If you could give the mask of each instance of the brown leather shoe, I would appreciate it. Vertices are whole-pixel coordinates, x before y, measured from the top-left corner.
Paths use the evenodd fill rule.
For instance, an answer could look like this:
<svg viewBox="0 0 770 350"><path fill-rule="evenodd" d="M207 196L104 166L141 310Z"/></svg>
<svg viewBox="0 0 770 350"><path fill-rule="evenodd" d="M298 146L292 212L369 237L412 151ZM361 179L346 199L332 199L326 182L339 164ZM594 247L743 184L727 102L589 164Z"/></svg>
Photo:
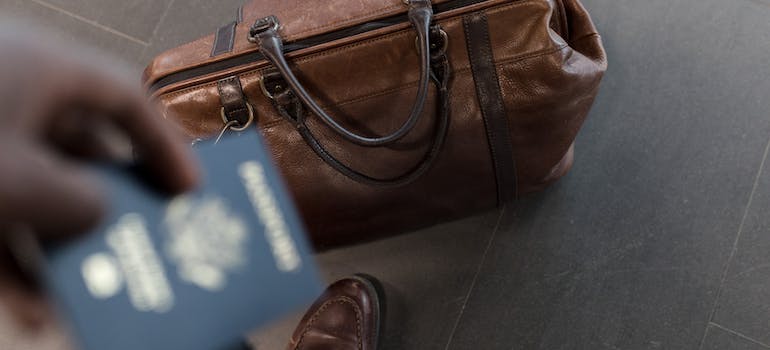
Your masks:
<svg viewBox="0 0 770 350"><path fill-rule="evenodd" d="M355 276L340 280L331 285L323 294L310 308L297 327L287 348L293 350L376 350L378 342L381 312L380 305L380 296L376 280L367 276Z"/></svg>

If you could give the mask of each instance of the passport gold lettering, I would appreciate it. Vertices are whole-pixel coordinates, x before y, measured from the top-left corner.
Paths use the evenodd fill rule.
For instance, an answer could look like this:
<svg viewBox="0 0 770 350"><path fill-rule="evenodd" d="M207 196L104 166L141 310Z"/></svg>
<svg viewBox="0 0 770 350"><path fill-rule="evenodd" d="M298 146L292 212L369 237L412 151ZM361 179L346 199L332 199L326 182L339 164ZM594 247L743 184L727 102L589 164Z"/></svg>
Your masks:
<svg viewBox="0 0 770 350"><path fill-rule="evenodd" d="M138 311L162 313L169 311L174 304L174 296L160 259L151 241L145 220L140 214L130 213L122 216L116 224L107 231L106 239L107 245L112 249L116 256L125 279L129 298L132 304Z"/></svg>
<svg viewBox="0 0 770 350"><path fill-rule="evenodd" d="M291 236L283 214L280 209L274 194L267 182L263 166L255 161L246 161L239 166L238 172L241 177L250 200L258 216L265 226L265 234L278 269L283 272L298 272L301 268L302 262L295 243Z"/></svg>
<svg viewBox="0 0 770 350"><path fill-rule="evenodd" d="M105 253L95 253L87 258L81 265L81 271L88 290L96 299L107 299L115 296L123 288L123 275L117 261L112 255Z"/></svg>

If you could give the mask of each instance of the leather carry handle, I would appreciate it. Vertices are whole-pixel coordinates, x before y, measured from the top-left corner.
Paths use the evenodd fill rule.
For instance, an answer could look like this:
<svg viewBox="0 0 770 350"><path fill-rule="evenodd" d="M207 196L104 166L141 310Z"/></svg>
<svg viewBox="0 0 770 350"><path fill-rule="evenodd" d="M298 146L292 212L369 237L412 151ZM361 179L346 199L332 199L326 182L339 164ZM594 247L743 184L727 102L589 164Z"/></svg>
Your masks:
<svg viewBox="0 0 770 350"><path fill-rule="evenodd" d="M304 109L302 104L291 91L278 92L272 100L275 107L282 116L293 123L303 139L320 158L331 167L352 180L368 185L383 187L392 187L406 185L418 179L431 167L444 145L449 125L450 112L448 85L450 75L449 62L444 53L432 57L432 64L431 79L436 85L438 92L438 122L431 146L417 165L399 176L386 179L375 178L357 171L342 163L323 147L305 123ZM268 75L262 78L266 79Z"/></svg>
<svg viewBox="0 0 770 350"><path fill-rule="evenodd" d="M271 16L257 20L249 34L249 41L259 44L259 50L277 69L303 104L333 130L351 142L359 145L371 147L381 146L398 141L408 134L418 122L426 104L431 78L431 50L430 27L433 14L431 0L408 0L409 10L409 19L417 34L417 42L420 59L420 76L417 95L409 117L401 127L390 135L379 137L368 137L357 134L349 130L337 122L324 111L308 93L292 71L283 54L283 42L278 32L279 24L278 20L275 16Z"/></svg>

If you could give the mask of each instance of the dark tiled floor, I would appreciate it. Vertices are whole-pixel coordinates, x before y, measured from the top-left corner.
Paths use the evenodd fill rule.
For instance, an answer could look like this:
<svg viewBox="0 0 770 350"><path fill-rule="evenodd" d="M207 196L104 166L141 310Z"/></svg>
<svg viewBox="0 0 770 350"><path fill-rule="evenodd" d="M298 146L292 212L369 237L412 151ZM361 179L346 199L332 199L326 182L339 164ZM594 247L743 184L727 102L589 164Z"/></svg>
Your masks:
<svg viewBox="0 0 770 350"><path fill-rule="evenodd" d="M584 0L603 34L611 64L600 97L578 141L577 163L572 173L557 185L510 208L380 242L324 253L318 257L328 278L363 271L381 278L387 286L393 312L385 338L389 349L770 349L770 227L770 163L766 163L770 136L770 66L765 62L770 52L770 3L759 0ZM0 0L0 15L26 17L57 29L58 37L97 46L128 61L137 71L157 52L202 35L231 20L242 1L164 0ZM61 337L33 341L7 327L0 334L0 348L25 349L62 348ZM252 336L258 349L281 349L298 314Z"/></svg>
<svg viewBox="0 0 770 350"><path fill-rule="evenodd" d="M732 252L733 256L729 269L724 278L723 288L719 296L716 312L713 320L720 325L729 328L739 330L743 333L766 344L770 344L770 289L770 218L770 165L766 160L762 174L756 183L756 189L752 198L751 207L743 221L740 232L740 237L735 248Z"/></svg>
<svg viewBox="0 0 770 350"><path fill-rule="evenodd" d="M703 350L719 350L730 349L753 350L762 350L770 348L770 345L762 344L744 335L719 326L710 326L707 331Z"/></svg>

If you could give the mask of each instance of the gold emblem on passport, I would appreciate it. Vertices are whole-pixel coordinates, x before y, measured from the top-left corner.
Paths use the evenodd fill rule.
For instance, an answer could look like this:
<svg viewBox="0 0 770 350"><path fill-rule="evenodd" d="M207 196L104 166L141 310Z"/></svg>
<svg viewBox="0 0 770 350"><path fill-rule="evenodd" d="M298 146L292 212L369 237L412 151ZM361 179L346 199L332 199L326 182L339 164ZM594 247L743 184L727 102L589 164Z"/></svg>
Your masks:
<svg viewBox="0 0 770 350"><path fill-rule="evenodd" d="M211 195L196 198L185 196L177 198L168 206L164 223L167 228L166 252L168 257L176 266L179 277L184 281L191 283L207 291L214 292L222 290L227 285L227 274L246 264L247 260L247 253L244 249L249 235L248 229L242 219L235 215L224 199Z"/></svg>
<svg viewBox="0 0 770 350"><path fill-rule="evenodd" d="M101 300L113 298L125 290L132 305L137 311L163 313L174 307L175 295L167 275L174 272L180 280L212 293L222 291L227 285L229 275L248 265L248 245L252 230L262 233L274 259L277 270L284 273L299 273L302 269L302 260L286 219L274 192L268 182L264 167L257 161L248 161L239 165L237 171L251 206L245 213L234 210L225 198L212 194L202 194L188 195L175 198L166 207L159 227L148 227L147 219L138 213L129 213L121 216L117 222L106 230L105 240L108 251L95 253L85 258L81 264L81 271L86 288L93 297ZM262 227L250 228L237 213L257 216ZM160 229L159 246L155 248L150 229Z"/></svg>

